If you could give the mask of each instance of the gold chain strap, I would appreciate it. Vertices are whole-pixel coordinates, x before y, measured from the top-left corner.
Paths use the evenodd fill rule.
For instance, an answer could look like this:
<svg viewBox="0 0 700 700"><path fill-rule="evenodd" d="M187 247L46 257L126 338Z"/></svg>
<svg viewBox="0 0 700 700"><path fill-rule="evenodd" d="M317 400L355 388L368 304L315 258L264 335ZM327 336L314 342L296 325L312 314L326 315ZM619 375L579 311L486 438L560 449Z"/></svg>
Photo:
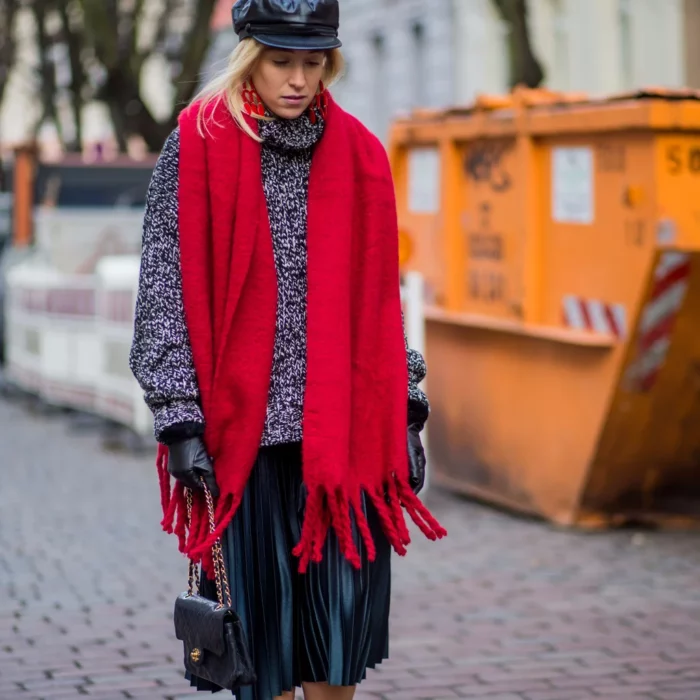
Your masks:
<svg viewBox="0 0 700 700"><path fill-rule="evenodd" d="M217 596L219 607L232 607L229 583L222 551L221 540L217 539L212 548L212 555L215 573ZM199 566L190 558L189 564L188 595L193 596L196 582L197 593L200 593ZM204 479L200 477L207 504L210 532L216 530L213 499ZM193 498L191 489L186 489L186 497L188 521L191 525L191 518Z"/></svg>

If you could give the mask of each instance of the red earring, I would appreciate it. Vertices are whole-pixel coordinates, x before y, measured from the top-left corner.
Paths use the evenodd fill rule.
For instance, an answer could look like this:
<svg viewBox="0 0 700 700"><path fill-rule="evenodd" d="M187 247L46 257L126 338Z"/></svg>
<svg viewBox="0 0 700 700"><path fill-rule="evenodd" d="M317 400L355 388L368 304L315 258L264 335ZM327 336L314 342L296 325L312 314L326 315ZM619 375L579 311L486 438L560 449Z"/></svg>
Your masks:
<svg viewBox="0 0 700 700"><path fill-rule="evenodd" d="M309 118L312 124L317 123L317 118L316 109L320 114L325 119L328 107L328 94L324 85L323 81L320 81L317 92L313 99L309 108Z"/></svg>
<svg viewBox="0 0 700 700"><path fill-rule="evenodd" d="M255 115L264 116L265 112L265 107L251 80L246 80L243 84L241 94L243 102L244 111L250 116Z"/></svg>

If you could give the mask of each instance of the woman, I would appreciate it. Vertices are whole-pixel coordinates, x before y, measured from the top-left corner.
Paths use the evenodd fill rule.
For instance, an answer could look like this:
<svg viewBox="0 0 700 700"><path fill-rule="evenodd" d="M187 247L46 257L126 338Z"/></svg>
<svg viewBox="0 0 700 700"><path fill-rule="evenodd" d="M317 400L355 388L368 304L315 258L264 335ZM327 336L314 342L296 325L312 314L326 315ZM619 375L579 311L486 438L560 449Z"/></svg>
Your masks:
<svg viewBox="0 0 700 700"><path fill-rule="evenodd" d="M430 539L446 534L415 495L422 485L425 461L419 435L428 414L427 400L417 385L426 373L422 357L404 346L398 279L398 237L393 187L386 154L379 142L333 101L324 86L338 78L344 64L338 51L338 0L239 0L233 7L234 26L241 40L224 75L213 81L181 115L179 128L169 137L152 177L145 220L142 267L131 365L154 414L166 531L178 533L181 551L211 570L211 544L221 534L234 609L241 616L257 673L257 684L236 691L241 698L263 700L290 695L301 685L308 700L349 700L367 671L387 657L391 546L402 555L409 540L402 505ZM215 533L209 533L199 476L216 497ZM191 523L186 521L185 488L195 493ZM193 676L189 682L203 691L218 688ZM177 480L171 495L168 473Z"/></svg>

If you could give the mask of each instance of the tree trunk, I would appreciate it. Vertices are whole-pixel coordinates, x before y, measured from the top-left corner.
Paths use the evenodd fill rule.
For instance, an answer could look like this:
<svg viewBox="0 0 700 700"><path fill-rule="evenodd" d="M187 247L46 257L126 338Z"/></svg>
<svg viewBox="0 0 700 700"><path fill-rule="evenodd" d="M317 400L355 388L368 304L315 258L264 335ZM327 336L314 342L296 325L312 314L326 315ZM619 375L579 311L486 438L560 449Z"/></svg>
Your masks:
<svg viewBox="0 0 700 700"><path fill-rule="evenodd" d="M114 131L121 151L125 153L128 137L135 135L141 136L146 144L149 151L158 153L171 130L175 127L176 116L163 123L157 121L147 108L140 95L137 79L125 72L117 69L109 74L107 80L96 97L107 105L112 119Z"/></svg>
<svg viewBox="0 0 700 700"><path fill-rule="evenodd" d="M0 0L0 106L2 102L5 89L8 83L9 76L15 61L16 47L14 32L15 19L21 0ZM2 157L2 153L0 150L0 193L6 189L5 174L5 169ZM0 133L0 143L2 138Z"/></svg>
<svg viewBox="0 0 700 700"><path fill-rule="evenodd" d="M182 68L178 77L175 81L176 89L176 95L173 108L175 116L191 99L197 91L202 65L210 45L211 35L210 27L212 16L218 0L199 0L196 14L191 28L186 38L182 59Z"/></svg>
<svg viewBox="0 0 700 700"><path fill-rule="evenodd" d="M82 124L82 113L85 102L83 94L87 81L81 55L83 48L83 41L79 31L76 31L71 22L68 2L60 2L59 7L59 16L61 21L63 37L67 45L69 57L71 74L70 93L71 107L75 130L75 135L72 143L65 144L69 151L78 152L82 150L83 135Z"/></svg>
<svg viewBox="0 0 700 700"><path fill-rule="evenodd" d="M56 74L55 67L50 57L51 42L47 30L46 21L47 15L51 8L51 0L35 0L32 7L36 25L40 64L39 69L41 102L42 106L41 117L35 128L37 134L46 119L50 120L54 123L61 141L63 132L56 106L57 90Z"/></svg>
<svg viewBox="0 0 700 700"><path fill-rule="evenodd" d="M16 47L14 32L14 23L16 15L20 5L20 0L0 0L0 102L2 101L5 88L8 82L10 72L14 64L15 59Z"/></svg>
<svg viewBox="0 0 700 700"><path fill-rule="evenodd" d="M522 85L532 88L538 87L544 79L544 71L533 50L528 23L528 9L526 0L492 0L502 19L507 24L509 35L510 83L511 87Z"/></svg>

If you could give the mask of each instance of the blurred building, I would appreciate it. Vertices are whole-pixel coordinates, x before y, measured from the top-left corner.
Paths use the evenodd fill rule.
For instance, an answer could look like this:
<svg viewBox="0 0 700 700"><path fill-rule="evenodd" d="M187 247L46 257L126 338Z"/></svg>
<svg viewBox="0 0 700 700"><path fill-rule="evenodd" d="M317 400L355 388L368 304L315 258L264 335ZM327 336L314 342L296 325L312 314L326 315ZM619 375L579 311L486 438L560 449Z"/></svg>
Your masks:
<svg viewBox="0 0 700 700"><path fill-rule="evenodd" d="M507 92L509 84L507 30L490 0L348 0L341 0L342 34L349 66L348 75L335 91L345 106L384 138L391 118L396 114L417 106L435 107L470 102L480 92ZM682 86L691 77L700 80L700 51L696 39L700 25L699 0L528 0L530 29L535 52L546 72L546 86L561 90L584 91L594 95L625 90L643 85ZM691 17L695 31L688 29Z"/></svg>
<svg viewBox="0 0 700 700"><path fill-rule="evenodd" d="M507 92L509 85L507 30L490 0L341 0L341 36L348 65L346 76L333 90L340 102L384 139L392 117L418 106L436 107L471 102L479 92ZM528 0L530 28L535 51L546 71L546 85L554 89L584 91L594 95L625 90L644 85L676 87L686 84L700 88L700 0ZM37 62L32 14L24 10L18 23L19 67L13 72L0 113L0 143L18 143L30 138L42 111L31 69ZM220 0L212 22L212 47L204 69L204 79L223 67L237 40L231 25L232 0ZM167 116L173 99L167 64L155 54L145 69L142 94L156 116ZM102 152L114 150L110 122L103 106L95 102L86 107L83 124L86 141ZM57 143L50 128L40 135L45 143Z"/></svg>
<svg viewBox="0 0 700 700"><path fill-rule="evenodd" d="M700 88L700 41L697 40L700 35L700 0L684 0L684 18L683 23L684 27L685 53L685 62L686 84L691 87Z"/></svg>

